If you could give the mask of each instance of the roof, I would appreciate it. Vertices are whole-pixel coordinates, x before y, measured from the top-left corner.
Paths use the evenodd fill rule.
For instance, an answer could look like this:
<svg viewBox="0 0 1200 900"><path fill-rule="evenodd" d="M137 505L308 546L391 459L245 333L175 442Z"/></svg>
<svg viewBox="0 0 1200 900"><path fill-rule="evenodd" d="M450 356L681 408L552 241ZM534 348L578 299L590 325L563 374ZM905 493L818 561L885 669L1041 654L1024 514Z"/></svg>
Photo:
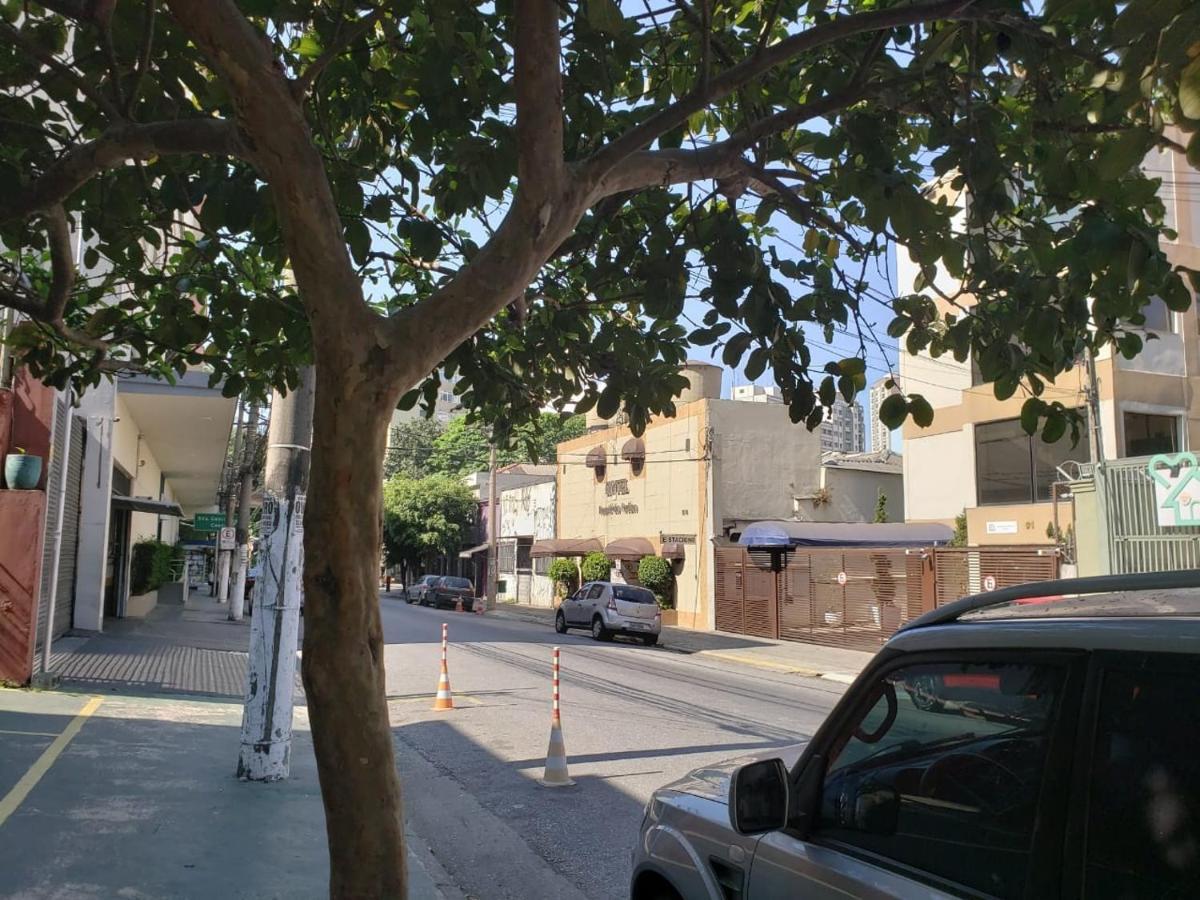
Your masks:
<svg viewBox="0 0 1200 900"><path fill-rule="evenodd" d="M546 476L553 477L556 473L556 466L552 464L513 463L508 465L497 468L497 475L506 474L540 476Z"/></svg>
<svg viewBox="0 0 1200 900"><path fill-rule="evenodd" d="M833 546L848 547L925 547L948 543L954 534L948 526L936 524L876 523L823 523L788 520L769 520L750 523L742 532L738 544L752 548L781 548Z"/></svg>
<svg viewBox="0 0 1200 900"><path fill-rule="evenodd" d="M845 453L833 452L822 453L822 465L831 468L847 469L901 475L902 471L902 456L889 450L876 452Z"/></svg>

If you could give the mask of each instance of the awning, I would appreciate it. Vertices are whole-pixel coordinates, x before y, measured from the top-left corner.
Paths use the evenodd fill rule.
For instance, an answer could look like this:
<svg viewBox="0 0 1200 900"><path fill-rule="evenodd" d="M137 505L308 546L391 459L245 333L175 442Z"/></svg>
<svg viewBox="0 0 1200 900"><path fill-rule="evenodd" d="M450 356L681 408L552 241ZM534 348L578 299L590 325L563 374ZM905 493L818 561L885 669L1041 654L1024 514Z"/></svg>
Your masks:
<svg viewBox="0 0 1200 900"><path fill-rule="evenodd" d="M934 524L876 523L822 523L781 520L756 522L749 525L744 529L739 540L740 545L751 548L835 547L922 547L947 544L954 534L948 526Z"/></svg>
<svg viewBox="0 0 1200 900"><path fill-rule="evenodd" d="M646 454L644 442L638 438L632 438L626 441L621 450L621 458L629 462L636 460L640 461L644 461Z"/></svg>
<svg viewBox="0 0 1200 900"><path fill-rule="evenodd" d="M607 466L607 453L604 445L597 445L590 450L586 456L585 465L590 468L601 468Z"/></svg>
<svg viewBox="0 0 1200 900"><path fill-rule="evenodd" d="M676 542L668 542L663 544L660 555L665 559L680 560L685 558L685 548L684 544Z"/></svg>
<svg viewBox="0 0 1200 900"><path fill-rule="evenodd" d="M487 551L490 545L486 542L474 547L464 550L459 553L459 558L469 558L479 553Z"/></svg>
<svg viewBox="0 0 1200 900"><path fill-rule="evenodd" d="M590 553L603 551L603 546L598 539L590 538L560 538L534 541L531 547L531 558L539 558L573 556L585 556Z"/></svg>
<svg viewBox="0 0 1200 900"><path fill-rule="evenodd" d="M612 559L621 559L625 560L638 559L647 556L655 556L656 552L653 545L649 539L641 537L628 537L614 540L608 543L604 549L605 555Z"/></svg>
<svg viewBox="0 0 1200 900"><path fill-rule="evenodd" d="M113 508L173 517L182 518L183 514L177 502L156 500L148 497L132 497L114 494L111 498Z"/></svg>

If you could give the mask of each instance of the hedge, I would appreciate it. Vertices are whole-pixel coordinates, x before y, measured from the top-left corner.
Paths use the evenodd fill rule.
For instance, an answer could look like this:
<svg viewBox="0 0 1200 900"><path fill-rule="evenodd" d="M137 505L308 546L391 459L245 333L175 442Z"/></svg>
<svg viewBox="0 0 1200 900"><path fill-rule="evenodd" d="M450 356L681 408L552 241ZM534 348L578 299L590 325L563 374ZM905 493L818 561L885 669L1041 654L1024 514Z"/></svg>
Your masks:
<svg viewBox="0 0 1200 900"><path fill-rule="evenodd" d="M662 557L654 556L643 556L639 562L638 569L638 579L641 584L655 594L660 606L665 609L673 608L674 600L674 573L671 563Z"/></svg>
<svg viewBox="0 0 1200 900"><path fill-rule="evenodd" d="M581 567L584 582L606 581L610 578L612 566L611 562L605 554L597 551L588 554L583 560Z"/></svg>
<svg viewBox="0 0 1200 900"><path fill-rule="evenodd" d="M183 549L152 539L146 539L136 543L132 549L131 564L131 594L136 595L148 593L173 580L176 563L183 559Z"/></svg>

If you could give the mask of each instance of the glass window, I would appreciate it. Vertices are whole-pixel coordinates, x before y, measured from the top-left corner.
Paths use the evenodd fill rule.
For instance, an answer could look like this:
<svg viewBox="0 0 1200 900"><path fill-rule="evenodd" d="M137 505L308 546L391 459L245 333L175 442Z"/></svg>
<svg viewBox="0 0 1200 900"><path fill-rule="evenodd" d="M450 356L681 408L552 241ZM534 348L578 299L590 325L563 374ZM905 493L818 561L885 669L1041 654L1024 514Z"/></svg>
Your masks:
<svg viewBox="0 0 1200 900"><path fill-rule="evenodd" d="M1169 333L1174 332L1174 315L1163 300L1155 295L1141 311L1146 323L1141 327L1148 331L1158 333Z"/></svg>
<svg viewBox="0 0 1200 900"><path fill-rule="evenodd" d="M978 480L978 500L980 504L1024 503L1030 501L1032 478L1032 462L1030 438L1022 429L1018 419L976 425L975 429L976 457Z"/></svg>
<svg viewBox="0 0 1200 900"><path fill-rule="evenodd" d="M654 594L645 588L626 585L614 585L612 591L615 598L619 600L636 603L647 604L654 604L657 602Z"/></svg>
<svg viewBox="0 0 1200 900"><path fill-rule="evenodd" d="M1126 412L1123 417L1124 423L1126 456L1140 456L1158 453L1172 453L1178 450L1178 418L1174 416Z"/></svg>
<svg viewBox="0 0 1200 900"><path fill-rule="evenodd" d="M516 565L518 571L529 571L532 567L532 559L531 557L532 541L519 541L516 546Z"/></svg>
<svg viewBox="0 0 1200 900"><path fill-rule="evenodd" d="M1068 460L1090 462L1090 448L1083 439L1073 447L1068 434L1053 444L1044 442L1039 435L1029 436L1023 431L1018 418L976 425L975 431L978 504L985 505L1043 502L1051 500L1051 485L1059 478L1057 468Z"/></svg>
<svg viewBox="0 0 1200 900"><path fill-rule="evenodd" d="M592 585L586 599L596 599L600 598L603 592L604 586L602 583L596 583Z"/></svg>
<svg viewBox="0 0 1200 900"><path fill-rule="evenodd" d="M1008 663L950 663L909 666L890 673L876 687L877 700L831 751L821 798L819 835L987 894L1008 897L1023 895L1049 738L1063 676L1059 667Z"/></svg>
<svg viewBox="0 0 1200 900"><path fill-rule="evenodd" d="M501 542L498 547L498 570L500 573L511 574L515 574L516 552L516 543L509 541L507 542Z"/></svg>
<svg viewBox="0 0 1200 900"><path fill-rule="evenodd" d="M1106 672L1102 686L1090 782L1086 835L1085 896L1102 900L1151 897L1200 897L1200 768L1196 761L1196 749L1200 744L1200 704L1196 703L1200 666L1193 661L1175 671L1148 669Z"/></svg>

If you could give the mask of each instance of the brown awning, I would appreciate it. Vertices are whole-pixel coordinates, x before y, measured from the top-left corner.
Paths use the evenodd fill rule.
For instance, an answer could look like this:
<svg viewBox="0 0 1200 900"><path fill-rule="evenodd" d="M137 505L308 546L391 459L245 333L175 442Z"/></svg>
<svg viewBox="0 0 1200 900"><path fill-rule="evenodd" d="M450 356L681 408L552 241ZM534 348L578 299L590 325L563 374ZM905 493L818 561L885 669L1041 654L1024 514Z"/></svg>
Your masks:
<svg viewBox="0 0 1200 900"><path fill-rule="evenodd" d="M655 556L656 552L652 543L649 539L641 537L630 537L614 540L607 544L604 550L605 555L613 559L621 559L626 560L639 559L645 556Z"/></svg>
<svg viewBox="0 0 1200 900"><path fill-rule="evenodd" d="M646 454L644 442L638 438L632 438L626 441L621 450L621 458L630 463L635 460L644 461Z"/></svg>
<svg viewBox="0 0 1200 900"><path fill-rule="evenodd" d="M113 508L173 517L182 518L183 514L178 502L159 500L148 497L135 497L113 494L111 500Z"/></svg>
<svg viewBox="0 0 1200 900"><path fill-rule="evenodd" d="M680 560L685 558L685 553L684 544L676 542L668 542L663 544L660 555L664 558L674 560Z"/></svg>
<svg viewBox="0 0 1200 900"><path fill-rule="evenodd" d="M534 541L531 547L531 558L538 558L573 556L585 556L589 553L596 552L602 552L603 546L599 539L592 538L561 538Z"/></svg>
<svg viewBox="0 0 1200 900"><path fill-rule="evenodd" d="M588 452L585 463L587 467L594 468L599 468L607 466L607 453L604 445L597 445Z"/></svg>

